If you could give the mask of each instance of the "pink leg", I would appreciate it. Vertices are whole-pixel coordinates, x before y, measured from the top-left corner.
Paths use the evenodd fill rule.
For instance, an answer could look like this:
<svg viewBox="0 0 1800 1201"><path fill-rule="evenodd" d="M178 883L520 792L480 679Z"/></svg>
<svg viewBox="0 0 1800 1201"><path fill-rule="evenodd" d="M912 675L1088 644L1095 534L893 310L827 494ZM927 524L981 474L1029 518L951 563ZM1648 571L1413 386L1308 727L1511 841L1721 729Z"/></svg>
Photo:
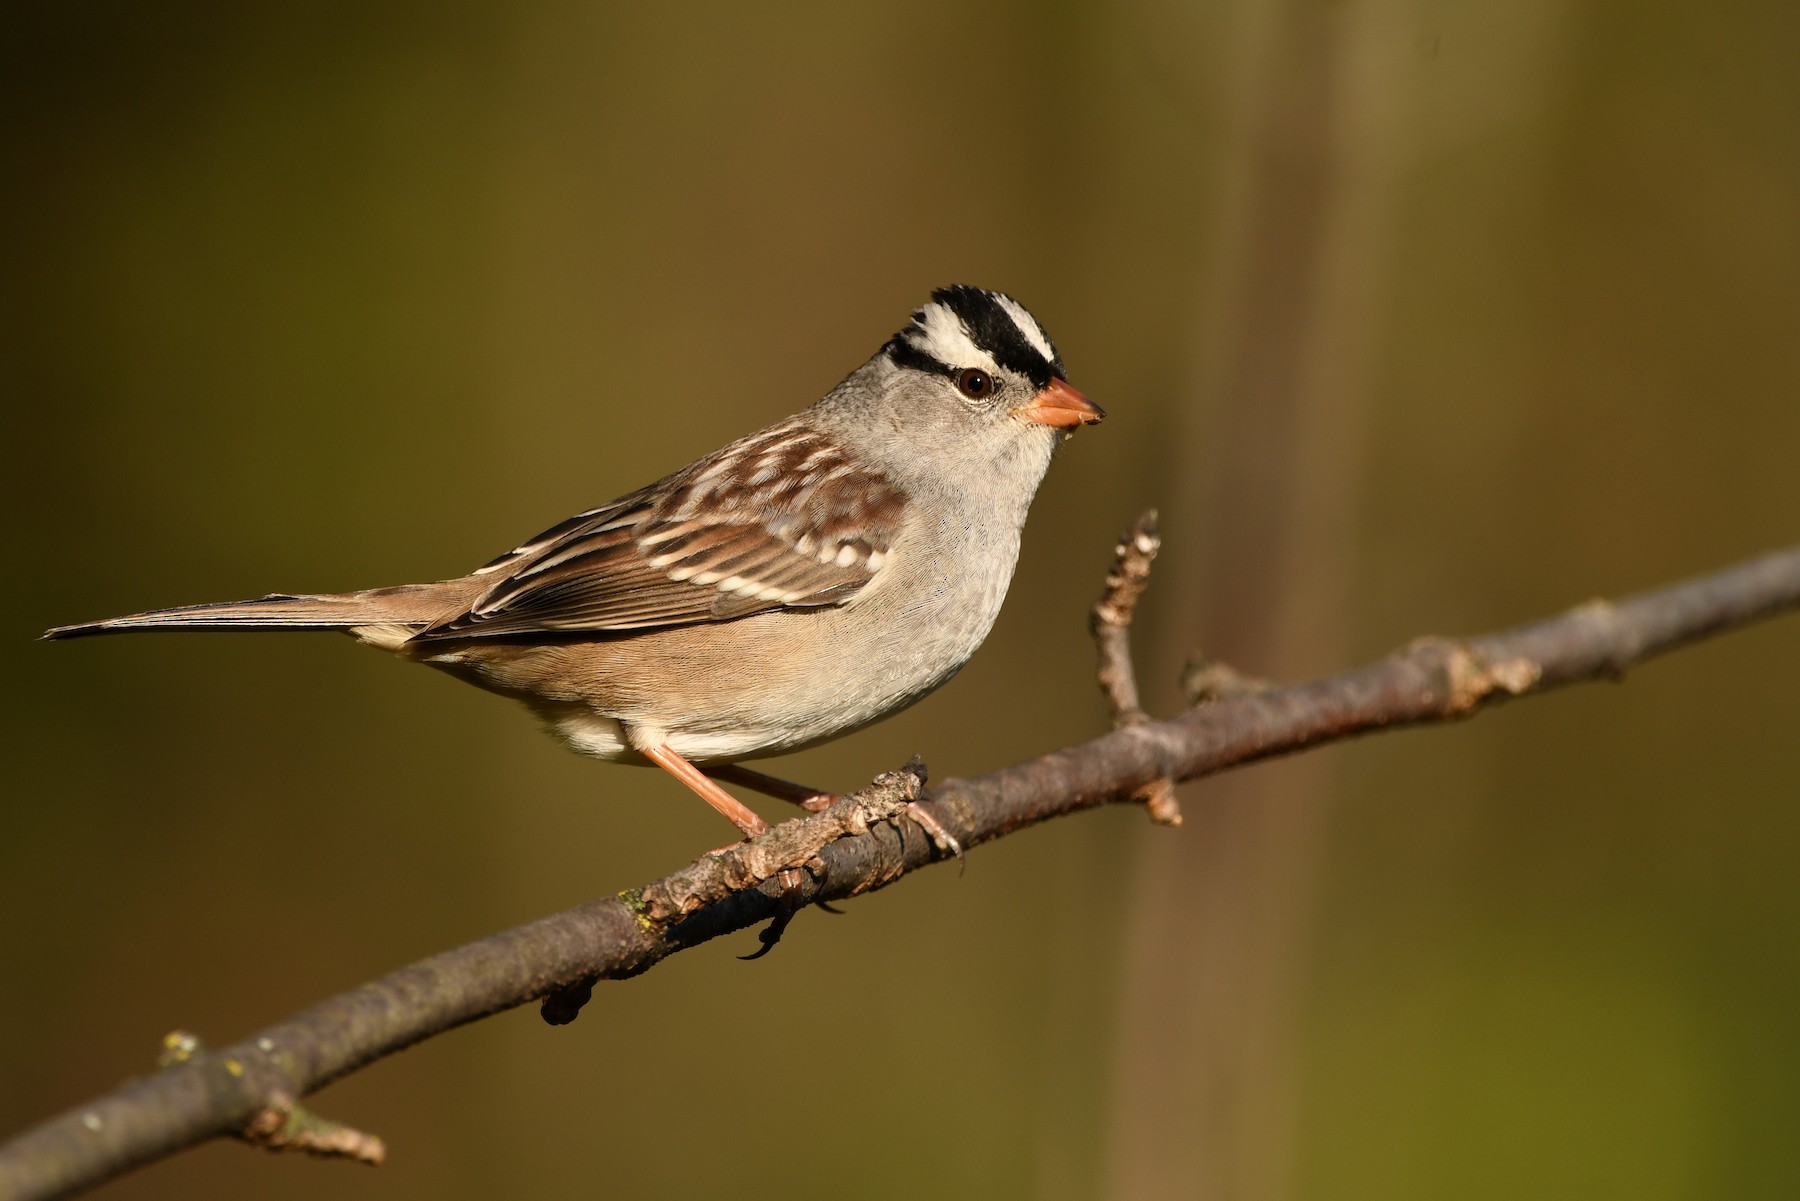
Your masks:
<svg viewBox="0 0 1800 1201"><path fill-rule="evenodd" d="M740 802L692 764L666 746L639 747L642 753L688 787L740 829L747 839L753 839L767 832L770 827L761 817ZM783 894L790 904L797 906L802 890L801 872L790 867L777 874ZM766 937L764 950L748 958L757 958L771 948L792 916L791 908L786 916L777 920L772 939Z"/></svg>
<svg viewBox="0 0 1800 1201"><path fill-rule="evenodd" d="M734 824L748 838L758 837L770 828L765 821L681 756L665 746L639 748L644 755L684 784Z"/></svg>
<svg viewBox="0 0 1800 1201"><path fill-rule="evenodd" d="M838 795L806 787L735 764L706 768L705 774L715 779L745 787L762 794L793 803L810 812L820 812L838 800Z"/></svg>

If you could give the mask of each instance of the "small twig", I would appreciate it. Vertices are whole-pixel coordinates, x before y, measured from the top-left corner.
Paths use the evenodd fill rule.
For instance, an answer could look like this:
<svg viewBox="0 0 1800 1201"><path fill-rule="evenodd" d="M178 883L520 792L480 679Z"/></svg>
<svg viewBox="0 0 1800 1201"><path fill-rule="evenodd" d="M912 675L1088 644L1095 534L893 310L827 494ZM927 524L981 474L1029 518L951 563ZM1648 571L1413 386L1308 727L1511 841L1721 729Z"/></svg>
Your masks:
<svg viewBox="0 0 1800 1201"><path fill-rule="evenodd" d="M1137 605L1148 586L1151 567L1161 545L1157 510L1146 510L1122 535L1115 547L1113 565L1106 578L1103 592L1092 608L1089 626L1096 645L1098 685L1112 708L1114 729L1150 721L1141 706L1130 649L1130 628ZM1161 776L1147 784L1135 794L1154 824L1175 827L1183 822L1172 780Z"/></svg>
<svg viewBox="0 0 1800 1201"><path fill-rule="evenodd" d="M1271 690L1271 682L1244 674L1228 664L1196 653L1189 658L1180 675L1180 687L1189 703L1196 706L1237 697L1254 695Z"/></svg>
<svg viewBox="0 0 1800 1201"><path fill-rule="evenodd" d="M272 1151L299 1151L323 1158L345 1158L377 1167L385 1160L386 1148L381 1138L323 1118L302 1106L288 1093L276 1090L270 1097L268 1106L250 1118L236 1136L247 1143ZM194 1062L209 1054L199 1037L183 1029L166 1034L156 1064L161 1069ZM227 1054L216 1059L229 1077L241 1079L245 1074L243 1063ZM273 1044L261 1039L257 1048L266 1054L273 1049ZM101 1127L97 1119L87 1127L95 1132Z"/></svg>
<svg viewBox="0 0 1800 1201"><path fill-rule="evenodd" d="M386 1146L381 1138L320 1117L283 1094L277 1094L270 1105L251 1119L239 1136L243 1141L270 1151L298 1151L324 1158L344 1158L376 1167L385 1161Z"/></svg>
<svg viewBox="0 0 1800 1201"><path fill-rule="evenodd" d="M1161 545L1157 513L1155 509L1145 511L1120 537L1114 549L1114 560L1105 580L1103 592L1092 608L1089 623L1098 654L1097 682L1111 706L1115 727L1144 720L1130 652L1129 631L1137 605L1147 588L1151 567Z"/></svg>

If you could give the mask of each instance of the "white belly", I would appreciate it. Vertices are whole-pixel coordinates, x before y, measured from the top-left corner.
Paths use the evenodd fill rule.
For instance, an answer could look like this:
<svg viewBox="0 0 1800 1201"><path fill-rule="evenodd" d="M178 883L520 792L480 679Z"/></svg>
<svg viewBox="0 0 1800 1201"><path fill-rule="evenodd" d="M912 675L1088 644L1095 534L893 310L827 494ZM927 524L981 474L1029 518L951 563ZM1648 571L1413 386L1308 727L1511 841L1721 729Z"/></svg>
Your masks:
<svg viewBox="0 0 1800 1201"><path fill-rule="evenodd" d="M949 539L951 553L929 557L926 571L909 573L904 588L880 577L845 607L747 618L727 625L754 645L741 645L729 656L730 670L684 672L678 687L596 703L568 702L534 705L563 740L578 752L602 759L645 762L634 746L665 745L694 763L721 763L796 750L852 732L915 703L953 677L981 645L1001 609L1018 549L1016 532L1003 531L980 550L990 571L969 571L965 565L969 548Z"/></svg>
<svg viewBox="0 0 1800 1201"><path fill-rule="evenodd" d="M708 731L665 731L636 727L640 739L648 737L658 744L667 746L689 761L702 764L731 762L761 753L769 754L771 731L747 729ZM582 754L603 760L650 763L631 743L620 720L586 709L573 709L552 720L551 729L572 749Z"/></svg>

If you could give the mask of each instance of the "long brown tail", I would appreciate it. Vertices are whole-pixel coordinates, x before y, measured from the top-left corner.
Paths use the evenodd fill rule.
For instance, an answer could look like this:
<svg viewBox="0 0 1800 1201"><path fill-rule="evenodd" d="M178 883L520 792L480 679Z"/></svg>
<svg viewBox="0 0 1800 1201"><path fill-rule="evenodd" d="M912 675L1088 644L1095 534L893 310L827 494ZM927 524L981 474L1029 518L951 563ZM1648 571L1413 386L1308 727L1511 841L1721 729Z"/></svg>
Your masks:
<svg viewBox="0 0 1800 1201"><path fill-rule="evenodd" d="M412 585L338 594L308 595L272 595L253 600L181 606L54 628L41 636L49 640L146 630L346 629L369 626L423 627L456 601L445 585Z"/></svg>

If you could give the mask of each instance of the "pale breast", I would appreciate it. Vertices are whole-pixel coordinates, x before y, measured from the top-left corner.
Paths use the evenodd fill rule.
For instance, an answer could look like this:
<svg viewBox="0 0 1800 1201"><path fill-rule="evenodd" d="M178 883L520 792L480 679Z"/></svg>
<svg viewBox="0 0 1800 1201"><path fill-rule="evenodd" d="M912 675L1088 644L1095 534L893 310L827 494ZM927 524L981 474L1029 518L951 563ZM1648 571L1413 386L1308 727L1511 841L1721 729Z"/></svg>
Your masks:
<svg viewBox="0 0 1800 1201"><path fill-rule="evenodd" d="M619 723L662 731L673 750L697 762L720 762L791 750L850 732L917 701L951 678L983 642L1001 608L1018 554L1018 533L951 513L936 525L912 529L894 547L879 576L850 604L840 607L768 613L743 619L542 643L461 643L456 658L433 661L443 670L528 703L576 750L604 759L635 759Z"/></svg>

